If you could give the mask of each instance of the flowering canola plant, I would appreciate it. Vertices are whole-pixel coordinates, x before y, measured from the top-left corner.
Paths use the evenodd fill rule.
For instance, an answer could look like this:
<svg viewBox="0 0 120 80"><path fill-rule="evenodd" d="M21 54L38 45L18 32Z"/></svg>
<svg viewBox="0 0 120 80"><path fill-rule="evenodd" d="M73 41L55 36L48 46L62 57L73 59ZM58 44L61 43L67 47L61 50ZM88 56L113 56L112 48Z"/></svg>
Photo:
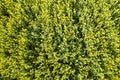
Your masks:
<svg viewBox="0 0 120 80"><path fill-rule="evenodd" d="M120 0L0 0L0 80L120 80Z"/></svg>

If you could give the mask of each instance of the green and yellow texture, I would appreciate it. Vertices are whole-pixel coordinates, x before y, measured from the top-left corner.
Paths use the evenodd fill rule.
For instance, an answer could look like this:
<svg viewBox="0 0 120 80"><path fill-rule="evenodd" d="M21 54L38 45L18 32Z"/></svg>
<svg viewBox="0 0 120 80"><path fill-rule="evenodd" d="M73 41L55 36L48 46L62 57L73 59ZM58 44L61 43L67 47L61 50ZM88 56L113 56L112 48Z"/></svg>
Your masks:
<svg viewBox="0 0 120 80"><path fill-rule="evenodd" d="M0 80L120 80L120 0L0 0Z"/></svg>

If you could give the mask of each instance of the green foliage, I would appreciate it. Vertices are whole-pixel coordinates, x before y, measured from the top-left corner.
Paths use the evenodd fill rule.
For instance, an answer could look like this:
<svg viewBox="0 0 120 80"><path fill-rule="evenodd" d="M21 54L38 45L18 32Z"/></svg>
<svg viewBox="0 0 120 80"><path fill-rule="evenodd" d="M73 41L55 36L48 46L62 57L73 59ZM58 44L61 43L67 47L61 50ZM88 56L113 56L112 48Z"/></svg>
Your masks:
<svg viewBox="0 0 120 80"><path fill-rule="evenodd" d="M120 78L120 0L0 0L0 79L3 80L119 80Z"/></svg>

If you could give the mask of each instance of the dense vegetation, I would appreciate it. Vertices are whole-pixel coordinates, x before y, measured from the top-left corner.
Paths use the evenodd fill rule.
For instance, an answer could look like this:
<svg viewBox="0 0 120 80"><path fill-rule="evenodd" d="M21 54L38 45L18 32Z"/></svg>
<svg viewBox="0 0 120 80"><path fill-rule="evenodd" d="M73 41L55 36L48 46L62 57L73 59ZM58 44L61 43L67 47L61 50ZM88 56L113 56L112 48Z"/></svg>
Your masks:
<svg viewBox="0 0 120 80"><path fill-rule="evenodd" d="M0 80L120 80L120 0L0 0Z"/></svg>

